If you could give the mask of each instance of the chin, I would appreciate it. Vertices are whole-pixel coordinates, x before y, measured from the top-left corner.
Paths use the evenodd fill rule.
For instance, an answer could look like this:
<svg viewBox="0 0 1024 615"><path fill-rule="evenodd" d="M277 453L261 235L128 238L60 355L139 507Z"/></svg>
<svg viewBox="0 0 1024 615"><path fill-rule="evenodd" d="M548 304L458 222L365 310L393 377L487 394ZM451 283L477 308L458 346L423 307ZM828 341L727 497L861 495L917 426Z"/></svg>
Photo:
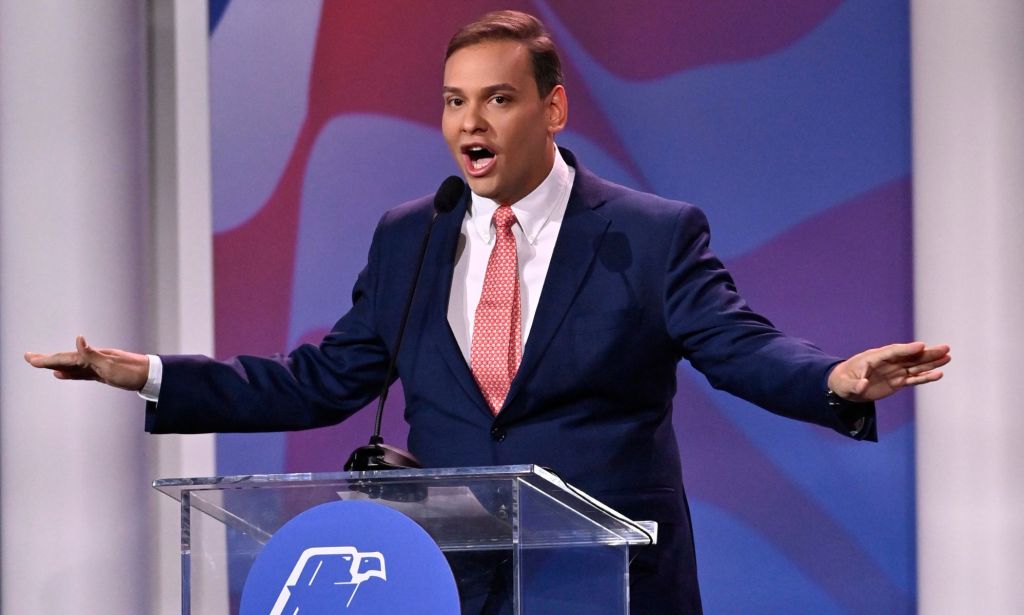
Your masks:
<svg viewBox="0 0 1024 615"><path fill-rule="evenodd" d="M490 199L496 200L496 191L493 183L486 178L474 178L464 174L464 177L473 193L479 196Z"/></svg>

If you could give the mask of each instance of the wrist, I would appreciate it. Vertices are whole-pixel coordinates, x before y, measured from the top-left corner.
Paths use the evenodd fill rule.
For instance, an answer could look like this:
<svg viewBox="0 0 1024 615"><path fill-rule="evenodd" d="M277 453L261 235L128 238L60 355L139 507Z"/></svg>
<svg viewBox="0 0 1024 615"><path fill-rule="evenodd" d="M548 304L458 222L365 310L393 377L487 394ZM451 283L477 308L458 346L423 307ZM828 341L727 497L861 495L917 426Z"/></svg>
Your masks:
<svg viewBox="0 0 1024 615"><path fill-rule="evenodd" d="M838 395L831 387L826 390L826 400L829 407L835 414L847 433L852 437L859 438L865 433L865 429L868 425L868 408L874 408L871 404L860 403L845 399Z"/></svg>

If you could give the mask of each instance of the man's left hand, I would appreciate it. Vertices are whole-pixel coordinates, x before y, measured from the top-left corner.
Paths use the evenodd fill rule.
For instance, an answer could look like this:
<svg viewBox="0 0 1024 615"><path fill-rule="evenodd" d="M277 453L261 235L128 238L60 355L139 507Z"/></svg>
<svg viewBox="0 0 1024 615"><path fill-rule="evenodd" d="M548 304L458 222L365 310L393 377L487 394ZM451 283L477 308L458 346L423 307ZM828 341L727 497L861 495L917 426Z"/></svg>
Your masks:
<svg viewBox="0 0 1024 615"><path fill-rule="evenodd" d="M882 399L907 386L914 386L938 380L944 375L939 368L951 361L950 347L946 345L927 346L922 342L893 344L879 348L870 349L853 356L835 366L828 378L828 387L841 398L854 402L868 402Z"/></svg>

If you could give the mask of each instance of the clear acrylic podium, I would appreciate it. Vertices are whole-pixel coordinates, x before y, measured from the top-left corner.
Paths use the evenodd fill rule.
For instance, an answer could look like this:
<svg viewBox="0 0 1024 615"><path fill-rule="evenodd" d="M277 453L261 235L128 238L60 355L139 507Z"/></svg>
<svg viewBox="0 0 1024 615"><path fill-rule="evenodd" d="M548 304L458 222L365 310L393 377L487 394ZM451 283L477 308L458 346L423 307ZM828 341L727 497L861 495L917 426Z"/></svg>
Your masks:
<svg viewBox="0 0 1024 615"><path fill-rule="evenodd" d="M444 552L452 568L465 610L498 591L512 606L512 613L529 615L583 613L596 615L629 613L628 577L629 549L657 542L657 523L631 520L561 481L555 474L533 465L495 467L265 475L155 480L154 487L181 502L182 614L227 613L227 587L238 587L266 542L284 523L313 506L339 500L370 500L402 512L422 526Z"/></svg>

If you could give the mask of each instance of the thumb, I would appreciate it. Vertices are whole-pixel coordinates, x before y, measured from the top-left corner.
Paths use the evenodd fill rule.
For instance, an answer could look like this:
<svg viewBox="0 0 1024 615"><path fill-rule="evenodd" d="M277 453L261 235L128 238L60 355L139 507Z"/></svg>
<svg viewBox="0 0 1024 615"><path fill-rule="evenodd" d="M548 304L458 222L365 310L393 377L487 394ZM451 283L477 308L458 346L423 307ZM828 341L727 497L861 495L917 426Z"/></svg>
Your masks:
<svg viewBox="0 0 1024 615"><path fill-rule="evenodd" d="M96 351L90 346L89 346L83 335L76 336L76 349L80 357L81 363L84 365L91 365L96 357Z"/></svg>

